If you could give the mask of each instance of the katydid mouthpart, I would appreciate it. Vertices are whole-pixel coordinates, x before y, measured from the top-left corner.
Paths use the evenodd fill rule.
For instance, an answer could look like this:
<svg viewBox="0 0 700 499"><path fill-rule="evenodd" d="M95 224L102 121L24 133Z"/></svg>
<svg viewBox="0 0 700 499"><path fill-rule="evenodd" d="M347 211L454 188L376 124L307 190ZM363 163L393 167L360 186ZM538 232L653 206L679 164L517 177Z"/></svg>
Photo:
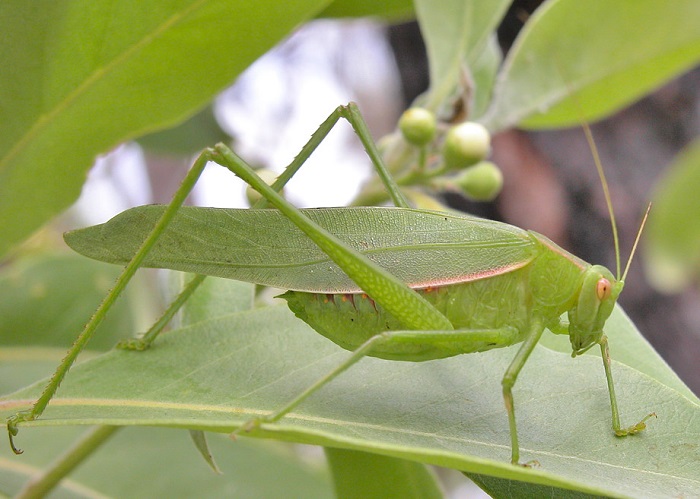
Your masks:
<svg viewBox="0 0 700 499"><path fill-rule="evenodd" d="M321 126L276 183L268 187L248 165L223 144L203 151L169 206L143 206L128 210L106 223L65 234L66 241L75 251L102 261L127 264L124 274L74 345L31 410L18 414L7 421L11 444L20 423L38 418L102 316L139 266L165 268L235 279L286 289L283 296L294 313L322 335L353 353L339 366L273 414L244 423L237 432L280 420L308 397L365 356L408 361L426 361L522 343L501 382L509 422L512 464L521 464L512 387L546 327L556 334L569 334L574 357L597 344L601 349L611 404L613 430L618 437L640 432L651 414L630 428L621 426L613 384L607 340L602 330L624 285L625 274L615 276L604 267L586 263L539 234L501 223L460 214L412 209L389 174L354 103L337 108ZM347 119L356 131L397 207L297 209L277 193L341 117ZM259 192L275 209L218 209L181 206L208 160L223 165ZM568 311L568 325L559 318Z"/></svg>

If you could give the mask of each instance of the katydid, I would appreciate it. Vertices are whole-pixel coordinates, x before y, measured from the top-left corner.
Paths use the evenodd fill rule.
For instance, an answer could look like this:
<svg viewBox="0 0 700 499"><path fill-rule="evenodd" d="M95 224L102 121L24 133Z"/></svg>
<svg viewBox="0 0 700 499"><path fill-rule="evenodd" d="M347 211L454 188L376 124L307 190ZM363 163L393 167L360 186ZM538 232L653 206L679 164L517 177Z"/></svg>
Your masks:
<svg viewBox="0 0 700 499"><path fill-rule="evenodd" d="M513 465L521 463L512 390L519 373L546 328L570 337L574 358L597 344L601 349L612 409L612 427L618 437L642 431L651 414L629 428L621 425L612 378L607 340L603 328L623 288L626 271L615 276L604 267L586 263L535 232L461 214L411 209L388 173L355 105L340 106L321 126L277 183L270 187L240 158L222 144L203 152L169 206L145 206L126 211L105 224L65 234L67 244L86 256L114 263L129 263L122 277L83 332L32 409L8 419L10 439L17 434L17 424L39 418L81 348L86 344L103 314L139 266L166 268L235 279L286 289L283 295L292 311L314 329L352 354L338 367L273 414L245 423L240 429L247 430L279 420L309 396L365 356L408 361L426 361L522 343L502 380L503 394L509 421ZM358 134L397 207L389 208L333 208L298 210L276 192L301 165L341 116L349 121ZM260 193L275 209L246 210L180 207L208 160L231 170ZM568 325L559 317L568 311Z"/></svg>

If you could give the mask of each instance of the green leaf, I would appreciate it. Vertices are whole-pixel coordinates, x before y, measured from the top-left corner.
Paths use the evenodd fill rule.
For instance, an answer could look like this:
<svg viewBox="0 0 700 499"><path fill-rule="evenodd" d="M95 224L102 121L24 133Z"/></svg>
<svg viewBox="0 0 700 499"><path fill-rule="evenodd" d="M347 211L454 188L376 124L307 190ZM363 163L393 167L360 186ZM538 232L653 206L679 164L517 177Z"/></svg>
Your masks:
<svg viewBox="0 0 700 499"><path fill-rule="evenodd" d="M326 447L325 453L333 474L337 497L347 499L357 498L362 499L389 499L393 498L402 499L428 499L433 498L438 499L443 497L435 476L425 465L411 461L357 451Z"/></svg>
<svg viewBox="0 0 700 499"><path fill-rule="evenodd" d="M247 441L233 442L223 434L209 434L209 446L222 470L222 474L215 474L203 460L184 431L164 428L125 428L111 438L51 493L50 498L140 497L257 498L280 498L297 497L327 499L334 497L330 477L320 463L309 463L300 459L288 446L273 442ZM14 456L5 444L0 449L0 493L13 497L32 475L44 469L51 459L63 452L79 434L85 432L84 428L37 428L22 434L27 450L21 458Z"/></svg>
<svg viewBox="0 0 700 499"><path fill-rule="evenodd" d="M608 337L611 356L616 362L624 364L666 385L692 400L697 399L693 393L674 372L658 355L647 341L639 332L620 306L616 306L605 326L605 332ZM544 335L540 341L542 345L565 354L571 355L571 347L568 335ZM599 358L599 349L590 349L585 355Z"/></svg>
<svg viewBox="0 0 700 499"><path fill-rule="evenodd" d="M649 279L658 289L668 292L678 292L695 280L700 272L700 199L697 195L697 190L700 185L700 140L696 140L683 151L666 171L663 178L657 183L645 236L645 250L642 254Z"/></svg>
<svg viewBox="0 0 700 499"><path fill-rule="evenodd" d="M380 17L384 19L398 21L409 18L413 16L413 2L409 0L335 0L326 8L320 12L319 17L334 17L338 18L347 17L360 17L371 16Z"/></svg>
<svg viewBox="0 0 700 499"><path fill-rule="evenodd" d="M485 113L491 101L493 88L502 60L502 54L495 32L489 39L484 48L484 49L474 61L471 67L471 74L475 91L471 101L472 109L470 110L469 119L475 121Z"/></svg>
<svg viewBox="0 0 700 499"><path fill-rule="evenodd" d="M170 2L135 0L117 2L98 0L87 3L13 0L5 3L0 11L0 67L12 68L0 82L0 206L0 256L77 198L87 170L98 154L104 153L123 141L179 123L202 107L258 57L280 40L301 22L312 17L328 4L328 0L277 1L182 0Z"/></svg>
<svg viewBox="0 0 700 499"><path fill-rule="evenodd" d="M290 497L333 498L331 481L322 461L303 459L287 444L246 439L236 442L221 434L207 434L210 449L221 468L222 474L216 475L202 458L185 432L177 428L124 428L111 437L52 492L51 498L102 497L215 497L285 498ZM0 445L0 496L15 496L24 483L68 449L76 438L87 431L82 427L32 428L21 435L27 450L21 457L15 456L7 445ZM0 354L9 353L0 360L0 393L6 393L19 383L25 385L38 378L35 373L50 374L65 353L64 349L43 350L14 348L10 354L7 349L0 350Z"/></svg>
<svg viewBox="0 0 700 499"><path fill-rule="evenodd" d="M181 311L180 324L188 325L218 317L217 316L253 309L255 285L244 282L207 276L205 280L183 306ZM170 273L173 291L178 293L182 290L191 275L180 273Z"/></svg>
<svg viewBox="0 0 700 499"><path fill-rule="evenodd" d="M36 254L13 262L0 269L0 343L4 346L55 346L63 348L70 344L82 329L113 284L121 271L118 267L88 260L73 254ZM124 298L118 302L100 328L100 333L90 345L91 349L104 350L111 348L119 339L123 339L133 332L136 319L134 315L139 308L129 308L138 301L144 308L154 304L139 286L131 288Z"/></svg>
<svg viewBox="0 0 700 499"><path fill-rule="evenodd" d="M205 461L215 473L220 474L221 470L220 469L214 460L212 453L207 442L206 433L200 430L190 430L189 433L192 440L195 446L200 453L200 454Z"/></svg>
<svg viewBox="0 0 700 499"><path fill-rule="evenodd" d="M453 113L449 108L462 91L464 70L471 71L473 66L483 57L483 52L494 53L488 45L494 31L510 3L508 0L495 0L476 2L466 2L462 0L441 1L437 9L435 1L425 0L415 0L415 8L425 42L428 55L430 75L430 88L421 105L441 114L446 111L450 117ZM471 89L477 93L490 94L490 86L486 88ZM478 65L481 69L491 66L482 60ZM489 79L478 78L477 83L485 82Z"/></svg>
<svg viewBox="0 0 700 499"><path fill-rule="evenodd" d="M544 497L555 497L558 499L588 499L599 498L601 495L592 494L552 487L550 486L518 482L491 477L484 475L466 474L473 481L493 499L528 499Z"/></svg>
<svg viewBox="0 0 700 499"><path fill-rule="evenodd" d="M631 438L615 438L610 428L610 407L600 358L588 355L572 360L569 355L538 346L520 375L514 390L523 460L536 459L543 465L540 469L526 469L509 465L510 443L506 413L503 407L500 381L518 346L421 364L366 359L306 401L277 424L267 425L253 435L370 452L504 478L597 494L637 496L699 495L700 461L695 453L700 429L699 401L636 368L637 362L664 366L656 354L637 345L641 340L637 333L628 346L643 358L626 363L612 362L624 425L634 422L655 410L660 419L650 421L648 430ZM73 368L41 420L22 425L17 444L31 451L22 440L29 427L68 424L153 425L230 432L248 419L278 408L349 355L295 319L285 307L267 307L228 315L164 334L148 352L110 352ZM35 399L43 383L2 398L0 416L8 416ZM625 334L607 330L611 339ZM612 352L623 350L613 343Z"/></svg>
<svg viewBox="0 0 700 499"><path fill-rule="evenodd" d="M212 107L208 106L176 127L146 135L138 139L138 143L149 152L160 154L190 156L218 142L226 142L231 139L220 127L214 115Z"/></svg>
<svg viewBox="0 0 700 499"><path fill-rule="evenodd" d="M609 115L697 64L700 59L700 34L696 21L700 15L700 3L694 0L679 0L671 6L665 0L643 0L612 2L581 2L577 0L555 0L546 3L529 19L508 55L496 87L493 105L484 121L490 130L498 130L515 125L532 128L546 128L580 124L582 119L592 121Z"/></svg>

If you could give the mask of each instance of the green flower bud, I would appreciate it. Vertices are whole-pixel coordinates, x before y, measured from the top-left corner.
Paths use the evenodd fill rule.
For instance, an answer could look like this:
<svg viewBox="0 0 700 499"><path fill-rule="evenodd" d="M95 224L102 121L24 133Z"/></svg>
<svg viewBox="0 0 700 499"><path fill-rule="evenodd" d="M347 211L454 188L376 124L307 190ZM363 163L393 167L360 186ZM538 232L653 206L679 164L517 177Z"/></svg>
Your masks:
<svg viewBox="0 0 700 499"><path fill-rule="evenodd" d="M407 142L419 147L424 146L432 141L436 135L437 123L435 115L430 111L424 108L414 107L406 110L399 119L398 126L403 136Z"/></svg>
<svg viewBox="0 0 700 499"><path fill-rule="evenodd" d="M465 122L451 128L447 133L443 147L443 160L446 166L450 169L462 169L475 164L487 157L490 151L490 135L487 129L481 124L474 122Z"/></svg>
<svg viewBox="0 0 700 499"><path fill-rule="evenodd" d="M459 186L468 197L476 201L491 201L500 193L503 183L503 176L501 170L494 163L487 161L483 161L467 169L455 180L455 184Z"/></svg>
<svg viewBox="0 0 700 499"><path fill-rule="evenodd" d="M272 185L277 178L277 174L270 170L263 168L255 170L259 177L260 176L263 181L269 185ZM246 185L246 196L251 206L263 197L249 185Z"/></svg>

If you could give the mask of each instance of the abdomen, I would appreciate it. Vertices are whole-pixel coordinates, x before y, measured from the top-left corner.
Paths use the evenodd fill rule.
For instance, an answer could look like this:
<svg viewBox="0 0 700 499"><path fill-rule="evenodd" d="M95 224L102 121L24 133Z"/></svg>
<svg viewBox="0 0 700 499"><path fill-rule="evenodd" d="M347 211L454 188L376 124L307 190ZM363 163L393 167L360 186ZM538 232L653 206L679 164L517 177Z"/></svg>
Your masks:
<svg viewBox="0 0 700 499"><path fill-rule="evenodd" d="M527 267L510 273L454 285L416 290L421 294L448 318L456 329L495 329L507 326L515 327L521 334L517 341L522 341L528 322L528 293L526 279ZM318 332L343 348L352 351L377 334L387 331L406 329L398 320L364 294L317 294L289 291L280 296L286 299L291 310ZM456 342L448 340L439 343L399 344L388 345L373 352L372 356L393 360L423 361L488 350L495 347L492 343L481 341Z"/></svg>

